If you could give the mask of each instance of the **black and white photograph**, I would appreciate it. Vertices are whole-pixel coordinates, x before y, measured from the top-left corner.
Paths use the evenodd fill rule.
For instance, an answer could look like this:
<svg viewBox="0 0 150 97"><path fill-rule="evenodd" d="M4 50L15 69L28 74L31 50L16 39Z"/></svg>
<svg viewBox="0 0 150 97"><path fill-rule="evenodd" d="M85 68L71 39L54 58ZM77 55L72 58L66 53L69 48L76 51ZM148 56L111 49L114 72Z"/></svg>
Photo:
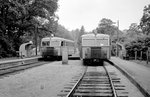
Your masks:
<svg viewBox="0 0 150 97"><path fill-rule="evenodd" d="M150 0L0 0L0 97L150 97Z"/></svg>

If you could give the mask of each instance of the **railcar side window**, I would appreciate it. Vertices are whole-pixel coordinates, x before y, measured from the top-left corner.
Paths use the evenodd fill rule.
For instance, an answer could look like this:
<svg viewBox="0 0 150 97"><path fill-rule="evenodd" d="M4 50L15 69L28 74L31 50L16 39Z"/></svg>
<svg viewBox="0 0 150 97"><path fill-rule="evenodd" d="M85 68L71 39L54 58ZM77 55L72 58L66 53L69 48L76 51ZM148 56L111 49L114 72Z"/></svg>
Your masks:
<svg viewBox="0 0 150 97"><path fill-rule="evenodd" d="M63 46L63 41L61 41L61 46Z"/></svg>
<svg viewBox="0 0 150 97"><path fill-rule="evenodd" d="M69 42L66 42L66 46L70 46Z"/></svg>
<svg viewBox="0 0 150 97"><path fill-rule="evenodd" d="M62 41L61 44L61 46L65 46L65 41Z"/></svg>
<svg viewBox="0 0 150 97"><path fill-rule="evenodd" d="M48 47L50 43L50 42L48 40L47 45Z"/></svg>

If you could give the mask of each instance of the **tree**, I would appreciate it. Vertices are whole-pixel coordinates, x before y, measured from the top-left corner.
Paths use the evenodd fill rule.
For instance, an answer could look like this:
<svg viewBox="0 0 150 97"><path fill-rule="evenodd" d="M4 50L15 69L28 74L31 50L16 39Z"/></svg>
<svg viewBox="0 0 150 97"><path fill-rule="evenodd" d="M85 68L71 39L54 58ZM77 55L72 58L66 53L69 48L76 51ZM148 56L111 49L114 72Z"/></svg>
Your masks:
<svg viewBox="0 0 150 97"><path fill-rule="evenodd" d="M79 32L78 40L77 44L80 45L81 45L81 37L84 33L85 35L85 30L84 26L81 26L81 28Z"/></svg>
<svg viewBox="0 0 150 97"><path fill-rule="evenodd" d="M150 33L150 5L146 6L145 6L143 11L143 15L140 22L140 26L142 30L143 33L147 35L149 35Z"/></svg>
<svg viewBox="0 0 150 97"><path fill-rule="evenodd" d="M54 36L60 37L68 39L73 40L72 36L70 35L70 31L67 30L64 26L60 25L58 25L57 31L58 32L54 33Z"/></svg>
<svg viewBox="0 0 150 97"><path fill-rule="evenodd" d="M142 52L146 52L148 48L149 46L150 48L150 37L145 35L146 36L142 35L144 36L137 37L137 38L133 40L128 42L128 43L125 44L125 47L129 56L132 57L134 57L135 49L138 50L136 51L140 53L142 50ZM138 54L139 56L141 55L139 54Z"/></svg>
<svg viewBox="0 0 150 97"><path fill-rule="evenodd" d="M0 46L3 50L3 48L7 47L7 49L4 49L3 53L0 53L1 56L7 57L8 54L16 53L14 52L19 49L19 46L22 42L22 37L26 38L24 36L28 35L33 37L34 36L33 32L34 33L36 26L37 25L42 25L36 19L39 17L49 20L49 22L51 21L55 21L55 17L56 17L54 13L57 9L57 0L1 0L0 3L0 37L2 42L1 42ZM44 27L43 25L42 28Z"/></svg>
<svg viewBox="0 0 150 97"><path fill-rule="evenodd" d="M13 56L15 52L15 48L17 48L17 43L21 41L19 37L18 39L18 37L23 34L22 33L18 33L18 31L22 31L19 28L20 25L17 24L19 23L18 20L20 19L20 15L24 12L23 9L23 7L19 5L15 2L10 0L1 0L0 3L0 36L1 42L0 46L2 51L1 50L0 56L3 57L11 56L11 53ZM20 13L18 12L19 10L20 12Z"/></svg>
<svg viewBox="0 0 150 97"><path fill-rule="evenodd" d="M97 33L101 33L111 35L111 36L114 35L117 29L117 27L113 25L115 23L113 21L109 19L103 18L98 25L97 29Z"/></svg>
<svg viewBox="0 0 150 97"><path fill-rule="evenodd" d="M116 23L114 22L113 21L109 19L103 18L98 25L97 29L96 27L97 33L107 34L110 35L112 41L114 42L118 41L116 40L122 41L122 35L123 35L122 31L119 30L117 26L113 25Z"/></svg>
<svg viewBox="0 0 150 97"><path fill-rule="evenodd" d="M79 29L74 29L76 30L73 30L70 32L72 37L73 37L73 39L75 42L75 46L78 47L78 43L80 31Z"/></svg>
<svg viewBox="0 0 150 97"><path fill-rule="evenodd" d="M128 36L126 37L132 38L136 38L141 35L142 35L142 32L140 30L138 25L136 24L138 23L132 23L127 31L126 35Z"/></svg>
<svg viewBox="0 0 150 97"><path fill-rule="evenodd" d="M110 35L111 40L112 44L112 53L111 51L112 55L115 55L116 47L116 42L118 41L119 42L123 42L125 38L124 39L122 31L119 30L117 26L113 25L116 23L114 22L110 19L103 18L99 23L97 29L96 27L97 33L107 34Z"/></svg>
<svg viewBox="0 0 150 97"><path fill-rule="evenodd" d="M56 32L57 24L58 17L55 15L55 11L56 11L58 7L57 2L59 0L32 0L32 1L28 7L27 6L28 10L27 8L30 17L31 17L32 22L33 20L34 26L33 24L34 29L37 29L37 31L35 30L33 34L34 37L35 35L35 38L40 36L41 38L47 35L48 37L51 33ZM47 23L43 23L44 21L48 21ZM43 22L40 21L42 20ZM43 33L40 33L41 32ZM35 40L36 42L36 39Z"/></svg>

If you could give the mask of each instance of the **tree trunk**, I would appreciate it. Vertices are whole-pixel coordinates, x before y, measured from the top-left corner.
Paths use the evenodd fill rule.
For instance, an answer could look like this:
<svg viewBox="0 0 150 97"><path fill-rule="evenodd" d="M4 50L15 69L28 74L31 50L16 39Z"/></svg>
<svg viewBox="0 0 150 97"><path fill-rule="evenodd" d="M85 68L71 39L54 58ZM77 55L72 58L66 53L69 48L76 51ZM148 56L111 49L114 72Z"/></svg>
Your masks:
<svg viewBox="0 0 150 97"><path fill-rule="evenodd" d="M149 54L148 49L146 53L148 54L146 54L147 56L147 65L148 63L149 58Z"/></svg>
<svg viewBox="0 0 150 97"><path fill-rule="evenodd" d="M137 51L135 51L135 60L137 60Z"/></svg>
<svg viewBox="0 0 150 97"><path fill-rule="evenodd" d="M142 56L143 52L141 50L141 62L142 60Z"/></svg>

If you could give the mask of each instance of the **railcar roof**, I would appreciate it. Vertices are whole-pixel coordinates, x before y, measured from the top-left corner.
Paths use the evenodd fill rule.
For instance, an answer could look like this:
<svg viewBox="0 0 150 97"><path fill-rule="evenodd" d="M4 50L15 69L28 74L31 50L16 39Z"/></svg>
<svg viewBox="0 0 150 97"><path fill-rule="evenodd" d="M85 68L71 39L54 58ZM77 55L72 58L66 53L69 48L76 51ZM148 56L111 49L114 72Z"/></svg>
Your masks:
<svg viewBox="0 0 150 97"><path fill-rule="evenodd" d="M93 34L85 34L80 37L85 38L95 38L95 36L99 38L104 37L108 37L109 39L109 35L105 34L96 34L96 35L92 33Z"/></svg>
<svg viewBox="0 0 150 97"><path fill-rule="evenodd" d="M42 41L49 41L50 39L50 37L46 37L42 38Z"/></svg>
<svg viewBox="0 0 150 97"><path fill-rule="evenodd" d="M56 40L64 41L73 42L75 42L71 40L58 37L46 37L41 40L43 41Z"/></svg>

